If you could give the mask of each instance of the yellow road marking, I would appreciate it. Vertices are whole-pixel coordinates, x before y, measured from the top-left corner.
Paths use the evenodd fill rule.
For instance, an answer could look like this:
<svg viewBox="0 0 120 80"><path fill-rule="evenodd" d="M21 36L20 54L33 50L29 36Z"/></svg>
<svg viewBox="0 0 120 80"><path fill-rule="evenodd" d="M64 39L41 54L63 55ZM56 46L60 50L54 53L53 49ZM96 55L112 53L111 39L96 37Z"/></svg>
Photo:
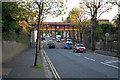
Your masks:
<svg viewBox="0 0 120 80"><path fill-rule="evenodd" d="M51 69L54 76L56 80L61 80L61 79L54 66L49 58L46 53L44 49L43 48L43 52L46 58Z"/></svg>

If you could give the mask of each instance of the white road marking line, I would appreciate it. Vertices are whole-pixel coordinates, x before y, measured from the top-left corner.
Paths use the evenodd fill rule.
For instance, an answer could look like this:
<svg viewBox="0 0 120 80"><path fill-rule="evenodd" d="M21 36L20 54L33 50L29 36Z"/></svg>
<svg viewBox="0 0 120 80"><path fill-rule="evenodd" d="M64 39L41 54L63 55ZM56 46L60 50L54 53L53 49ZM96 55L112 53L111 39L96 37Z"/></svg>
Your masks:
<svg viewBox="0 0 120 80"><path fill-rule="evenodd" d="M95 60L87 57L83 57L85 58L92 61L96 61Z"/></svg>
<svg viewBox="0 0 120 80"><path fill-rule="evenodd" d="M102 64L115 68L120 69L119 67L112 65L102 62L101 61Z"/></svg>
<svg viewBox="0 0 120 80"><path fill-rule="evenodd" d="M105 63L113 63L120 62L120 61L110 60L112 61L108 61Z"/></svg>

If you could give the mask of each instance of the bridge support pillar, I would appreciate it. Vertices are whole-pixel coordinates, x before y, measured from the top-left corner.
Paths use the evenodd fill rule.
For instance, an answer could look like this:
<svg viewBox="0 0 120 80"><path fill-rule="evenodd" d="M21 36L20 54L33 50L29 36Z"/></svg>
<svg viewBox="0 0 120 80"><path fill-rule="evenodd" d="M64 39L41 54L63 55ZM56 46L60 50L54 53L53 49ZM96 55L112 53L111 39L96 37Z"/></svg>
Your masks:
<svg viewBox="0 0 120 80"><path fill-rule="evenodd" d="M77 42L79 42L79 32L77 30Z"/></svg>
<svg viewBox="0 0 120 80"><path fill-rule="evenodd" d="M67 40L67 30L66 32L66 42Z"/></svg>
<svg viewBox="0 0 120 80"><path fill-rule="evenodd" d="M71 38L70 34L70 30L69 33L69 38Z"/></svg>
<svg viewBox="0 0 120 80"><path fill-rule="evenodd" d="M43 39L43 31L41 31L42 37Z"/></svg>
<svg viewBox="0 0 120 80"><path fill-rule="evenodd" d="M52 30L50 31L51 33L51 37L52 35Z"/></svg>
<svg viewBox="0 0 120 80"><path fill-rule="evenodd" d="M56 38L56 29L55 31L55 40Z"/></svg>
<svg viewBox="0 0 120 80"><path fill-rule="evenodd" d="M75 44L75 31L73 29L73 44Z"/></svg>
<svg viewBox="0 0 120 80"><path fill-rule="evenodd" d="M62 29L62 34L61 38L63 38L63 31Z"/></svg>

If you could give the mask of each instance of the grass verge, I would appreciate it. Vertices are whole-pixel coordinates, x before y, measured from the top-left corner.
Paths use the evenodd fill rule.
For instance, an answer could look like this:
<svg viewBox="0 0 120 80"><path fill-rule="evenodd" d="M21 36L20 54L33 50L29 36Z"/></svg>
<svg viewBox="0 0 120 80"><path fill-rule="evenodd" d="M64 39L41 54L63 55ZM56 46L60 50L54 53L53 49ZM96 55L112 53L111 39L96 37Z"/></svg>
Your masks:
<svg viewBox="0 0 120 80"><path fill-rule="evenodd" d="M38 66L33 66L33 68L42 68L44 67L39 64L36 65Z"/></svg>

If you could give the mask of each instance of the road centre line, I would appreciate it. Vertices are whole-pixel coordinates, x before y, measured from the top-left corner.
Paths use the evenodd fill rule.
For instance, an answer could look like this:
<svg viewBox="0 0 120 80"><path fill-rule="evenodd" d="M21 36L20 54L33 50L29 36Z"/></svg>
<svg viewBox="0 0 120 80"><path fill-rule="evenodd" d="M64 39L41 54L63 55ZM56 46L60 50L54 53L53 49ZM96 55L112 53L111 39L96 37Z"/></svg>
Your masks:
<svg viewBox="0 0 120 80"><path fill-rule="evenodd" d="M92 61L96 61L95 60L87 57L83 57L85 58Z"/></svg>
<svg viewBox="0 0 120 80"><path fill-rule="evenodd" d="M102 62L101 61L102 64L115 68L120 69L119 67L112 65Z"/></svg>

